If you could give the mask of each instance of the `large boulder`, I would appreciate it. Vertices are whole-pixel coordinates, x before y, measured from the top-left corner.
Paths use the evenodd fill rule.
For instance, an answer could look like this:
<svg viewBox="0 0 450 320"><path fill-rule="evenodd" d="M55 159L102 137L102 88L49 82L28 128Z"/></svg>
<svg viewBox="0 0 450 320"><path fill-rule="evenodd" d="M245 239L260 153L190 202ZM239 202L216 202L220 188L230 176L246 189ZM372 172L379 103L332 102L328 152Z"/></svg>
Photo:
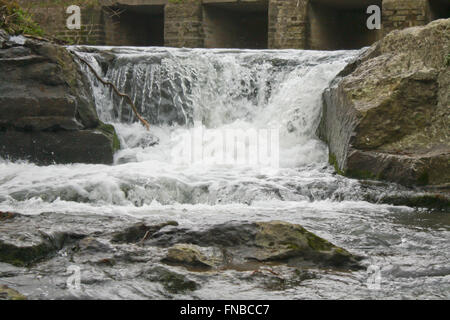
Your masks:
<svg viewBox="0 0 450 320"><path fill-rule="evenodd" d="M180 265L194 269L212 269L210 268L245 270L257 269L260 265L283 264L296 267L317 266L354 270L362 268L359 262L361 257L353 255L344 249L336 246L324 239L317 236L298 225L280 221L272 221L270 222L246 222L242 223L232 222L217 225L202 231L195 231L179 229L174 230L170 229L162 230L153 234L151 238L147 240L146 244L161 246L171 245L163 261L171 265Z"/></svg>
<svg viewBox="0 0 450 320"><path fill-rule="evenodd" d="M10 37L4 31L0 31L0 110L0 157L12 159L25 159L41 164L82 162L87 163L113 163L113 154L119 147L119 142L113 127L100 122L97 115L93 98L81 71L66 48L49 42L22 37Z"/></svg>
<svg viewBox="0 0 450 320"><path fill-rule="evenodd" d="M340 173L350 177L376 179L396 182L406 185L444 185L450 183L450 46L450 19L433 21L425 27L415 27L392 32L379 42L375 44L341 72L324 95L323 117L318 132L320 137L328 143L330 151L330 161Z"/></svg>

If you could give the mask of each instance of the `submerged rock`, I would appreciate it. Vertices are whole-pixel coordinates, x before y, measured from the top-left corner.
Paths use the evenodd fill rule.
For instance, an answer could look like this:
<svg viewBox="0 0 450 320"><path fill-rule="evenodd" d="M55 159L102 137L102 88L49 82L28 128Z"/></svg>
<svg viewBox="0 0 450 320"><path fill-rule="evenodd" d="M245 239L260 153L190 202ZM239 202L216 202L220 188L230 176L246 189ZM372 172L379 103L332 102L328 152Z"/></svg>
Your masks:
<svg viewBox="0 0 450 320"><path fill-rule="evenodd" d="M358 59L345 68L324 94L323 115L318 135L329 144L331 162L339 173L351 177L366 179L376 179L396 182L406 185L442 185L450 182L450 65L447 58L450 48L450 19L435 21L424 27L417 27L392 32L379 42L375 44Z"/></svg>
<svg viewBox="0 0 450 320"><path fill-rule="evenodd" d="M4 41L4 32L1 32L0 43L0 112L0 156L11 160L22 159L42 164L65 163L99 163L112 164L114 152L121 147L113 126L103 124L99 121L92 95L80 69L66 48L48 42L25 38L20 42Z"/></svg>
<svg viewBox="0 0 450 320"><path fill-rule="evenodd" d="M18 214L13 212L4 212L0 211L0 221L3 221L13 219L18 216Z"/></svg>
<svg viewBox="0 0 450 320"><path fill-rule="evenodd" d="M59 231L46 233L37 228L32 224L28 226L29 220L21 219L23 217L17 214L13 220L1 220L0 229L0 262L8 263L17 266L27 266L53 257L57 251L61 250L64 246L75 242L84 236L75 233Z"/></svg>
<svg viewBox="0 0 450 320"><path fill-rule="evenodd" d="M126 288L130 282L138 286L141 293L147 297L171 297L175 295L192 295L204 284L225 276L236 283L245 281L247 285L260 287L264 290L286 290L300 285L304 281L314 279L320 270L327 272L356 270L360 268L358 257L309 232L299 225L280 221L264 222L233 222L197 228L180 226L174 221L153 224L150 220L128 217L70 214L46 213L30 216L17 214L14 218L0 221L0 260L3 264L0 279L14 283L24 281L33 293L27 294L31 298L42 298L40 291L44 283L53 296L71 297L73 293L67 290L67 277L74 273L68 269L72 266L79 266L82 288L95 295L107 288L114 291L119 287Z"/></svg>
<svg viewBox="0 0 450 320"><path fill-rule="evenodd" d="M26 297L17 291L8 287L9 286L4 285L0 285L0 300L27 300L27 297Z"/></svg>
<svg viewBox="0 0 450 320"><path fill-rule="evenodd" d="M148 280L161 283L165 290L172 294L178 294L185 293L190 291L194 291L200 288L200 285L194 281L187 278L185 275L172 271L160 266L158 266L147 270L146 275L145 275Z"/></svg>
<svg viewBox="0 0 450 320"><path fill-rule="evenodd" d="M125 230L114 233L111 241L114 243L136 243L142 241L151 236L158 231L163 228L167 226L176 226L179 224L174 221L170 221L156 225L148 226L144 223L138 223L132 226L125 229Z"/></svg>
<svg viewBox="0 0 450 320"><path fill-rule="evenodd" d="M198 246L189 244L176 244L168 249L167 256L162 261L174 265L180 265L188 267L198 268L205 269L209 269L214 266L214 262L209 260L202 252L202 248Z"/></svg>
<svg viewBox="0 0 450 320"><path fill-rule="evenodd" d="M270 222L248 223L230 223L214 226L204 231L179 230L179 232L166 233L162 232L155 234L149 242L155 245L173 244L163 262L181 265L188 267L203 266L209 268L215 267L219 269L231 268L241 270L250 270L266 264L285 264L291 266L313 266L332 267L346 269L360 269L359 258L308 231L299 225L278 221ZM217 252L221 252L221 257L208 257L201 252L202 248L212 248L216 248Z"/></svg>

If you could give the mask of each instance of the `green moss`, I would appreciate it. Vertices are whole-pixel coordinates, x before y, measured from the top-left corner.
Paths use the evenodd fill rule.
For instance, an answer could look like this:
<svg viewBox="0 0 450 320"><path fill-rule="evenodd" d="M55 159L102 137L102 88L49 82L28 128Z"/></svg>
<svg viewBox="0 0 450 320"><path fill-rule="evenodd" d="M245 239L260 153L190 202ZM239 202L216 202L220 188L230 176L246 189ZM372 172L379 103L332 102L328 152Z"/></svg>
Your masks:
<svg viewBox="0 0 450 320"><path fill-rule="evenodd" d="M19 293L19 292L13 289L12 289L5 285L0 285L0 300L27 300L27 298L23 295Z"/></svg>
<svg viewBox="0 0 450 320"><path fill-rule="evenodd" d="M325 251L329 250L333 247L334 247L331 243L326 240L316 236L313 234L308 232L308 234L306 234L308 242L308 245L315 251Z"/></svg>
<svg viewBox="0 0 450 320"><path fill-rule="evenodd" d="M359 179L368 180L380 180L381 178L381 176L380 175L376 175L372 172L365 170L346 170L345 174L344 175L348 177Z"/></svg>
<svg viewBox="0 0 450 320"><path fill-rule="evenodd" d="M55 250L50 245L46 243L42 243L34 246L22 247L15 246L11 244L0 243L0 261L11 264L16 266L23 267L43 259Z"/></svg>
<svg viewBox="0 0 450 320"><path fill-rule="evenodd" d="M175 294L184 293L188 291L194 291L200 288L196 282L189 279L183 275L158 266L149 270L149 280L154 281L161 283L165 290L166 290L170 293Z"/></svg>
<svg viewBox="0 0 450 320"><path fill-rule="evenodd" d="M112 144L113 150L113 152L120 150L121 144L120 146L120 141L115 130L114 126L110 124L106 124L102 122L101 121L97 129L108 135L112 137L112 141L113 145Z"/></svg>
<svg viewBox="0 0 450 320"><path fill-rule="evenodd" d="M161 282L166 289L168 291L172 293L182 293L188 291L193 291L197 289L197 284L193 281L187 279L182 275L170 272L166 272L161 278Z"/></svg>
<svg viewBox="0 0 450 320"><path fill-rule="evenodd" d="M344 175L344 172L341 170L340 169L335 154L334 154L330 152L329 155L329 163L334 167L336 172L340 175Z"/></svg>
<svg viewBox="0 0 450 320"><path fill-rule="evenodd" d="M419 176L417 182L418 185L424 186L429 184L429 175L427 171L423 171Z"/></svg>

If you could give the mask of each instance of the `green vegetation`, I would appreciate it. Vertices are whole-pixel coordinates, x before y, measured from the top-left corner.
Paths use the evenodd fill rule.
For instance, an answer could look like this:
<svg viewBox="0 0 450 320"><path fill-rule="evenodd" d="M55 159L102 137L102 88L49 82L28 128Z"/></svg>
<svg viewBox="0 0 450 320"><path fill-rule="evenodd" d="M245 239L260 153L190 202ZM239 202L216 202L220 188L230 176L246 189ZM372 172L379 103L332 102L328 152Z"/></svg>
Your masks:
<svg viewBox="0 0 450 320"><path fill-rule="evenodd" d="M0 285L0 300L27 300L27 298L23 295L19 293L19 292L13 289L12 289L5 285Z"/></svg>
<svg viewBox="0 0 450 320"><path fill-rule="evenodd" d="M32 18L30 13L24 10L20 7L16 1L12 0L0 0L0 28L1 28L12 34L18 35L19 34L26 34L36 36L43 36L44 33L40 26L34 22Z"/></svg>
<svg viewBox="0 0 450 320"><path fill-rule="evenodd" d="M116 133L114 126L110 124L106 124L101 122L98 127L99 130L113 138L113 145L112 145L114 153L115 152L119 150L120 150L120 141Z"/></svg>
<svg viewBox="0 0 450 320"><path fill-rule="evenodd" d="M340 170L335 154L334 154L330 152L329 155L329 164L330 164L334 167L336 172L340 175L344 175L344 172L341 170Z"/></svg>

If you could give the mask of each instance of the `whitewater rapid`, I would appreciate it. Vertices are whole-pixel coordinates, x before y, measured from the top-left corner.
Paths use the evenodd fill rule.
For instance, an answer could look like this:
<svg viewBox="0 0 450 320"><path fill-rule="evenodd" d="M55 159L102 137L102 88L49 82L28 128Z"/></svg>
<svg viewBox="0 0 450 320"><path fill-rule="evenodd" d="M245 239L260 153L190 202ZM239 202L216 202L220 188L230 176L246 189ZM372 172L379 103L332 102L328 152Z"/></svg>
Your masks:
<svg viewBox="0 0 450 320"><path fill-rule="evenodd" d="M93 91L100 120L115 125L122 147L115 157L115 166L81 165L38 167L31 164L1 164L13 179L4 178L0 187L0 196L4 197L8 206L15 204L23 211L21 204L39 199L45 202L63 201L87 203L98 206L107 205L137 207L144 205L203 204L212 205L238 203L250 204L254 201L263 200L303 201L350 198L345 196L348 186L332 185L336 179L329 170L324 170L328 158L326 145L315 136L321 113L321 94L338 72L356 55L359 51L322 52L286 50L282 51L262 51L206 50L115 48L71 48L102 72L102 56L114 54L115 59L108 67L104 78L111 80L122 92L128 92L138 107L141 114L151 122L153 128L149 132L135 120L128 105L116 97L112 91L104 86L86 69ZM254 129L277 128L279 132L279 170L267 176L251 166L228 164L223 165L179 164L173 158L173 133L193 127L194 121L199 121L205 130ZM159 144L148 143L159 139ZM343 184L352 185L351 181Z"/></svg>

